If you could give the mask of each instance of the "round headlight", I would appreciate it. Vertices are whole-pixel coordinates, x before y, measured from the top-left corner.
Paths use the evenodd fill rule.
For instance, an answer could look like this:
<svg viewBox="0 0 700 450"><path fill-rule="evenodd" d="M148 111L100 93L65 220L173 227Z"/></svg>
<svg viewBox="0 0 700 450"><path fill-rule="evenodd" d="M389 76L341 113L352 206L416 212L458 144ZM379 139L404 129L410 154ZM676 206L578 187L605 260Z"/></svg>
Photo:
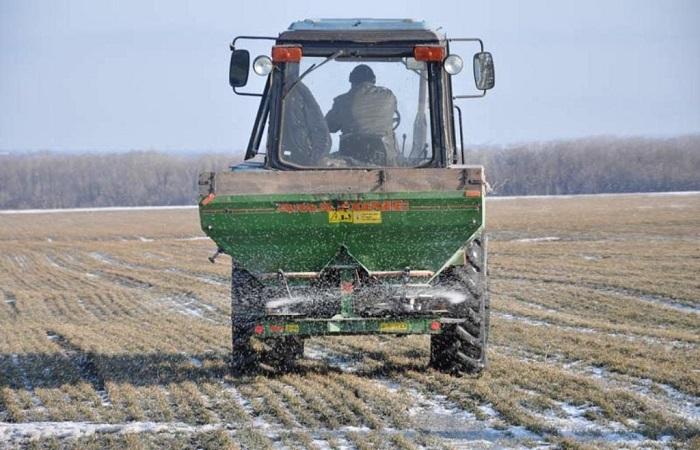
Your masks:
<svg viewBox="0 0 700 450"><path fill-rule="evenodd" d="M463 65L463 60L457 55L452 54L447 56L444 61L443 64L445 71L451 75L455 75L461 72Z"/></svg>
<svg viewBox="0 0 700 450"><path fill-rule="evenodd" d="M259 55L261 56L256 57L253 63L253 69L256 74L262 76L269 74L272 70L273 64L269 57L264 55Z"/></svg>

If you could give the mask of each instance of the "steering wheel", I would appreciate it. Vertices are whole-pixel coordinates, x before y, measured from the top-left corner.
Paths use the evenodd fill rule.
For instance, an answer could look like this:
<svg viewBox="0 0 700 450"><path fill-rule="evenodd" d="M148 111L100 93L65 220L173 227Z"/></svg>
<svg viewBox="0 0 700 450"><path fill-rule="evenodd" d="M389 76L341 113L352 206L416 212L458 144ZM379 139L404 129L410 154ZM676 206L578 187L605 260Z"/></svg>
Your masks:
<svg viewBox="0 0 700 450"><path fill-rule="evenodd" d="M392 130L396 130L399 126L401 122L401 116L398 110L394 110L394 115L392 119L392 123L393 125Z"/></svg>

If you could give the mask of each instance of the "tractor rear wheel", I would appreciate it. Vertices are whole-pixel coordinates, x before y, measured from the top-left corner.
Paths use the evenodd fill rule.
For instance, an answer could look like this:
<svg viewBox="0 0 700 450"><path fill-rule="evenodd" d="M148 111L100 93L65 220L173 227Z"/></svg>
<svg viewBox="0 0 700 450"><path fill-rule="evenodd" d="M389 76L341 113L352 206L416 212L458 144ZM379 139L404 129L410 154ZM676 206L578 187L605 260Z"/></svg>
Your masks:
<svg viewBox="0 0 700 450"><path fill-rule="evenodd" d="M232 373L236 375L252 373L258 370L259 366L258 356L252 345L251 339L253 335L255 323L264 314L262 292L262 285L248 272L234 266L232 270L231 303L232 343L231 368Z"/></svg>
<svg viewBox="0 0 700 450"><path fill-rule="evenodd" d="M265 352L262 359L266 363L278 371L285 372L292 370L295 366L297 360L303 357L304 345L304 341L302 338L293 336L284 336L286 337L271 338L264 341Z"/></svg>
<svg viewBox="0 0 700 450"><path fill-rule="evenodd" d="M443 281L452 284L465 294L466 301L452 306L448 317L442 320L442 334L431 336L430 365L436 369L450 373L480 374L486 366L486 347L488 338L490 309L487 276L487 242L486 235L482 234L471 241L467 246L465 253L465 265L452 267L446 271Z"/></svg>
<svg viewBox="0 0 700 450"><path fill-rule="evenodd" d="M233 267L232 272L231 305L232 341L231 372L236 375L252 374L260 370L260 363L264 363L279 371L287 371L294 367L296 360L303 357L304 343L302 338L289 336L265 339L262 343L263 351L259 354L253 346L252 341L255 326L264 315L264 305L265 297L264 286L247 271Z"/></svg>

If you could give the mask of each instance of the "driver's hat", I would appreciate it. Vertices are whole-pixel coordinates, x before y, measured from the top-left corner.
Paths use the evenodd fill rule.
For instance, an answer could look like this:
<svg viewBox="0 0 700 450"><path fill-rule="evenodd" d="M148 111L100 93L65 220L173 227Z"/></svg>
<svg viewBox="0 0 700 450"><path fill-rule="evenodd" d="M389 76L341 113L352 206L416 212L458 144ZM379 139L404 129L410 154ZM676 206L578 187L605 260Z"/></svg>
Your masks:
<svg viewBox="0 0 700 450"><path fill-rule="evenodd" d="M349 81L354 84L368 81L374 83L376 82L376 78L374 73L372 69L368 65L364 64L360 64L354 68L351 72L349 76Z"/></svg>

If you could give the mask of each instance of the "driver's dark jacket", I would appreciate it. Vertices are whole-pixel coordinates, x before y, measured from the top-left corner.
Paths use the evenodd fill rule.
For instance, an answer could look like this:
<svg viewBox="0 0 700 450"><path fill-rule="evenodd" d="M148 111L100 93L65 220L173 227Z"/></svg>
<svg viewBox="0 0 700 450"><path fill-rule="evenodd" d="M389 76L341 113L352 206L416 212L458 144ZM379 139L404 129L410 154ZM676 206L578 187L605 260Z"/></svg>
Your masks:
<svg viewBox="0 0 700 450"><path fill-rule="evenodd" d="M352 86L349 91L335 98L332 108L325 116L330 133L341 131L339 154L350 156L359 160L379 164L392 165L396 157L396 149L392 121L397 105L396 97L389 89L375 85L370 82L363 82Z"/></svg>
<svg viewBox="0 0 700 450"><path fill-rule="evenodd" d="M298 82L288 94L284 102L284 113L282 121L281 158L286 161L300 165L309 166L316 166L320 159L329 154L332 142L323 114L311 91L302 82Z"/></svg>

